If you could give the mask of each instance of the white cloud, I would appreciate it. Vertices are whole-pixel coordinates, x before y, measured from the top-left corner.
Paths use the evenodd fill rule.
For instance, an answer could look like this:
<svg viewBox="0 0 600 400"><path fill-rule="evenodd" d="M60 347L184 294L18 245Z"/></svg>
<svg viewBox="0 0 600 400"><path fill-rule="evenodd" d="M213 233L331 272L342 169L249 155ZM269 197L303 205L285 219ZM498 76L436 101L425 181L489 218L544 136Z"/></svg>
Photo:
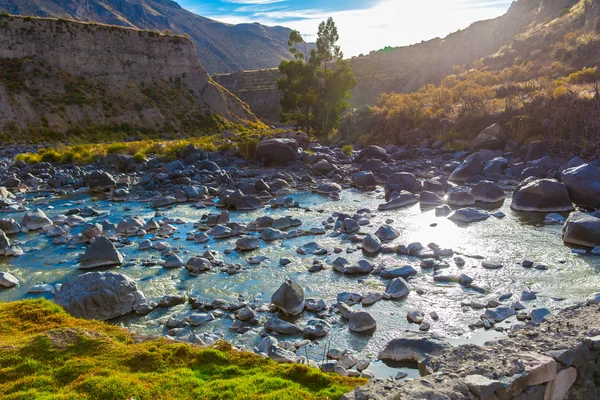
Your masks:
<svg viewBox="0 0 600 400"><path fill-rule="evenodd" d="M233 15L213 15L209 17L229 23L258 22L268 25L280 25L299 30L307 40L314 40L319 22L330 16L334 18L339 32L342 49L347 57L380 49L386 46L403 46L438 37L443 37L448 34L467 27L478 20L493 18L503 14L509 6L508 0L422 0L418 2L411 0L384 0L370 9L328 12L318 9L307 9L298 11L265 9L247 10L252 14L244 16ZM277 0L229 0L237 2L268 4Z"/></svg>

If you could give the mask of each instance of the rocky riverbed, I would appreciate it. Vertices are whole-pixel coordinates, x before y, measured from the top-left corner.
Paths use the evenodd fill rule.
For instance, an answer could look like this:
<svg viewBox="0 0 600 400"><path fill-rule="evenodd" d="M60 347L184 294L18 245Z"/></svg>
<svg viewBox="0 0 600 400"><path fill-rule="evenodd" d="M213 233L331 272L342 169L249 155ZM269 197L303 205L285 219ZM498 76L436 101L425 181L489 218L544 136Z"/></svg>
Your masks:
<svg viewBox="0 0 600 400"><path fill-rule="evenodd" d="M101 163L83 166L42 164L26 165L14 161L10 149L5 149L1 170L0 252L5 255L0 266L1 302L41 295L53 299L76 316L109 320L137 331L207 345L223 339L281 362L307 362L333 372L402 381L428 372L426 364L404 357L406 346L393 341L412 336L440 341L440 347L427 348L426 359L447 353L449 344L481 344L489 338L508 334L515 323L533 327L556 315L559 309L592 299L600 284L597 269L600 265L600 218L594 210L600 208L600 170L593 160L551 157L542 142L513 152L497 151L488 131L477 142L475 152L454 152L426 147L369 146L352 155L308 141L303 137L262 141L257 150L262 163L245 161L225 153L206 153L189 145L180 151L175 161L150 158L140 163L127 155L111 155Z"/></svg>

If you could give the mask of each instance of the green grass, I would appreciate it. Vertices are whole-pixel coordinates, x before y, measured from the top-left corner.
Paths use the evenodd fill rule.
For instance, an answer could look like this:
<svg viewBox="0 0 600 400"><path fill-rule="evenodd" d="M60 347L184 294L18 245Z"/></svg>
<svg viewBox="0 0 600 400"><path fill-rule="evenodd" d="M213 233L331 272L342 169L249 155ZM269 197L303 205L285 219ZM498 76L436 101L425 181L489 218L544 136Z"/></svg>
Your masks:
<svg viewBox="0 0 600 400"><path fill-rule="evenodd" d="M169 399L271 399L275 400L294 399L335 399L366 381L329 374L297 364L280 365L251 353L234 351L228 343L220 342L211 348L201 348L187 344L158 339L135 343L131 333L121 328L103 322L82 320L70 316L59 307L46 300L29 300L0 304L0 391L3 399Z"/></svg>

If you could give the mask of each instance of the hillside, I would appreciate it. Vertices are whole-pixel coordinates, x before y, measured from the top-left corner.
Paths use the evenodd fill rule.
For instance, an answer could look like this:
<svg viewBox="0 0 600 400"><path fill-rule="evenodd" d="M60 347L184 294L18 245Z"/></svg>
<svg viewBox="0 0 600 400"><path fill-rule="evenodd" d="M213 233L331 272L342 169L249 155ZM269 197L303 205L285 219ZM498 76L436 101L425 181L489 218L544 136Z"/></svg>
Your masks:
<svg viewBox="0 0 600 400"><path fill-rule="evenodd" d="M195 44L198 57L206 70L210 73L234 72L243 69L255 69L275 67L283 60L290 58L287 42L291 30L283 27L268 27L257 23L232 25L219 22L199 16L182 8L177 2L169 0L2 0L0 4L0 12L16 15L60 18L88 22L94 22L161 32L168 30L176 34L188 34Z"/></svg>
<svg viewBox="0 0 600 400"><path fill-rule="evenodd" d="M454 66L466 66L482 58L496 53L525 32L536 31L555 19L561 11L576 4L578 0L519 0L514 2L505 15L494 19L476 22L467 28L449 35L442 39L438 38L413 45L396 48L390 51L374 51L367 55L352 58L349 61L358 83L352 92L350 103L356 107L375 104L379 95L392 92L407 93L415 91L429 83L439 84L445 76L452 73ZM276 82L277 76L273 71L246 71L236 74L236 78L217 77L217 81L244 100L262 118L269 117L273 114L264 114L265 104L266 99L277 98ZM581 27L582 22L578 19L560 30L564 36L563 30L572 31ZM536 48L526 44L527 49L532 51ZM255 86L255 82L260 82L260 88ZM258 96L255 92L260 92L263 96Z"/></svg>
<svg viewBox="0 0 600 400"><path fill-rule="evenodd" d="M0 387L3 398L157 399L161 398L188 399L322 399L337 398L366 380L321 373L318 369L296 364L281 365L252 353L236 351L228 344L220 342L211 347L202 347L176 341L135 335L122 328L102 322L85 320L71 317L60 307L46 300L0 303L0 316L3 322L0 327L0 369L2 376Z"/></svg>
<svg viewBox="0 0 600 400"><path fill-rule="evenodd" d="M0 17L0 128L6 140L21 140L34 137L50 140L62 137L95 134L109 139L112 132L134 134L136 130L163 136L178 134L198 134L226 123L245 124L258 122L244 103L213 81L197 60L193 43L185 37L168 35L104 25L79 23L62 20L14 17L5 15Z"/></svg>

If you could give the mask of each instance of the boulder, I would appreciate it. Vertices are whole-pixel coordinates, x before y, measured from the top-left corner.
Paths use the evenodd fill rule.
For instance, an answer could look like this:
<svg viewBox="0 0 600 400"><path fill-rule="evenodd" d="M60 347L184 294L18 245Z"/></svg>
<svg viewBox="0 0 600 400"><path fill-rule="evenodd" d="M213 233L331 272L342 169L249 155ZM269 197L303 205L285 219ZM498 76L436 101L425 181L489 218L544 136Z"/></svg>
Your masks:
<svg viewBox="0 0 600 400"><path fill-rule="evenodd" d="M415 204L419 201L416 195L407 191L402 191L399 193L393 195L391 199L387 202L378 206L378 210L385 211L404 207Z"/></svg>
<svg viewBox="0 0 600 400"><path fill-rule="evenodd" d="M83 256L80 261L79 269L90 269L102 267L108 267L123 264L123 255L117 250L112 242L107 238L103 236L100 236L90 245Z"/></svg>
<svg viewBox="0 0 600 400"><path fill-rule="evenodd" d="M380 274L381 279L391 279L400 278L407 279L417 275L417 271L412 267L407 265L402 267L390 269L384 269Z"/></svg>
<svg viewBox="0 0 600 400"><path fill-rule="evenodd" d="M547 146L544 141L533 141L529 143L526 160L529 161L537 160L549 155Z"/></svg>
<svg viewBox="0 0 600 400"><path fill-rule="evenodd" d="M385 189L386 199L390 198L391 193L396 192L400 192L405 191L413 193L419 193L423 188L421 182L417 180L413 174L406 172L398 172L392 174L387 180L385 184Z"/></svg>
<svg viewBox="0 0 600 400"><path fill-rule="evenodd" d="M394 228L391 226L387 225L383 225L375 232L375 236L378 238L382 241L388 241L396 239L400 235L399 231Z"/></svg>
<svg viewBox="0 0 600 400"><path fill-rule="evenodd" d="M11 274L6 272L0 272L0 287L5 288L11 288L18 285L19 283L18 279Z"/></svg>
<svg viewBox="0 0 600 400"><path fill-rule="evenodd" d="M496 183L489 181L481 181L474 185L471 190L471 193L474 197L476 201L484 203L496 203L504 201L505 197L504 191Z"/></svg>
<svg viewBox="0 0 600 400"><path fill-rule="evenodd" d="M573 245L583 246L593 248L600 245L600 219L585 213L579 212L573 212L567 219L563 227L562 237L564 242Z"/></svg>
<svg viewBox="0 0 600 400"><path fill-rule="evenodd" d="M387 160L388 158L386 151L381 146L371 145L361 150L358 156L357 162L363 162L369 159L374 159Z"/></svg>
<svg viewBox="0 0 600 400"><path fill-rule="evenodd" d="M371 171L364 171L356 174L352 176L352 181L353 185L359 188L374 188L377 184L376 179Z"/></svg>
<svg viewBox="0 0 600 400"><path fill-rule="evenodd" d="M265 328L271 331L276 332L282 334L297 334L303 331L296 325L281 319L275 316L269 319L265 324Z"/></svg>
<svg viewBox="0 0 600 400"><path fill-rule="evenodd" d="M262 239L266 241L272 241L279 240L284 238L286 234L283 232L279 230L270 227L265 229L264 229L261 234Z"/></svg>
<svg viewBox="0 0 600 400"><path fill-rule="evenodd" d="M85 181L87 185L92 191L97 192L103 192L111 189L116 186L116 182L112 175L104 171L95 171L85 176Z"/></svg>
<svg viewBox="0 0 600 400"><path fill-rule="evenodd" d="M128 235L136 235L140 230L144 229L145 225L146 225L145 221L141 218L136 216L136 217L125 218L124 220L120 221L117 227L117 233Z"/></svg>
<svg viewBox="0 0 600 400"><path fill-rule="evenodd" d="M420 199L419 199L421 206L436 206L444 204L444 199L442 198L437 194L433 192L427 191L423 191L420 195Z"/></svg>
<svg viewBox="0 0 600 400"><path fill-rule="evenodd" d="M21 230L21 225L15 220L11 218L6 218L4 219L0 219L0 230L1 230L8 235L16 234L20 232Z"/></svg>
<svg viewBox="0 0 600 400"><path fill-rule="evenodd" d="M258 249L260 246L260 242L258 238L250 237L245 237L247 238L242 238L237 241L236 244L236 249L240 251L248 251Z"/></svg>
<svg viewBox="0 0 600 400"><path fill-rule="evenodd" d="M261 141L256 148L256 153L259 158L266 165L285 165L289 162L294 161L299 156L298 149L298 142L293 139L284 139L276 138Z"/></svg>
<svg viewBox="0 0 600 400"><path fill-rule="evenodd" d="M420 363L424 360L441 355L450 348L450 345L441 339L431 335L424 335L413 333L406 333L404 337L391 340L379 354L379 359L384 361L403 362L413 362Z"/></svg>
<svg viewBox="0 0 600 400"><path fill-rule="evenodd" d="M456 167L452 173L449 178L450 181L455 182L461 183L467 181L475 176L479 175L483 172L484 166L481 156L476 153L470 156L464 161Z"/></svg>
<svg viewBox="0 0 600 400"><path fill-rule="evenodd" d="M380 251L381 247L381 242L377 236L370 234L365 236L362 242L362 250L368 253L376 253Z"/></svg>
<svg viewBox="0 0 600 400"><path fill-rule="evenodd" d="M528 178L518 186L513 195L511 208L519 211L542 212L562 212L574 210L566 186L560 182L552 179L542 179Z"/></svg>
<svg viewBox="0 0 600 400"><path fill-rule="evenodd" d="M490 217L489 213L484 210L476 208L468 208L464 208L457 210L447 217L454 222L463 223L470 223L484 220Z"/></svg>
<svg viewBox="0 0 600 400"><path fill-rule="evenodd" d="M587 208L600 208L600 169L597 165L589 164L584 164L577 167L567 169L562 172L561 177L562 182L566 185L571 199L576 205Z"/></svg>
<svg viewBox="0 0 600 400"><path fill-rule="evenodd" d="M400 299L406 297L410 293L410 289L407 283L404 279L400 278L396 278L387 284L385 291L385 296L390 299Z"/></svg>
<svg viewBox="0 0 600 400"><path fill-rule="evenodd" d="M447 202L449 205L460 206L467 206L474 205L476 201L475 197L471 193L470 188L461 186L457 186L459 187L454 188L448 192L447 197Z"/></svg>
<svg viewBox="0 0 600 400"><path fill-rule="evenodd" d="M75 317L87 319L109 320L135 311L138 307L146 302L144 295L139 290L135 281L124 275L108 271L106 272L92 272L80 275L68 282L63 284L55 297L55 303L61 306L68 312Z"/></svg>
<svg viewBox="0 0 600 400"><path fill-rule="evenodd" d="M10 241L8 237L6 235L4 231L0 230L0 255L5 255L9 249L10 247Z"/></svg>
<svg viewBox="0 0 600 400"><path fill-rule="evenodd" d="M298 315L302 313L304 309L304 291L300 285L291 280L286 280L272 296L271 302L279 308L279 310L286 314L294 315Z"/></svg>
<svg viewBox="0 0 600 400"><path fill-rule="evenodd" d="M43 228L54 224L52 222L41 209L37 208L32 211L28 211L24 216L22 221L22 225L29 230L38 230Z"/></svg>
<svg viewBox="0 0 600 400"><path fill-rule="evenodd" d="M350 315L349 322L349 330L353 332L361 333L371 331L377 328L377 324L375 320L369 313L364 311L355 312Z"/></svg>
<svg viewBox="0 0 600 400"><path fill-rule="evenodd" d="M485 129L477 135L477 137L471 141L470 150L475 152L483 149L494 150L503 150L506 144L506 138L503 132L502 127L497 124L493 124Z"/></svg>
<svg viewBox="0 0 600 400"><path fill-rule="evenodd" d="M327 335L330 331L331 327L327 321L320 319L310 319L306 324L303 330L303 338L312 340L323 337Z"/></svg>

